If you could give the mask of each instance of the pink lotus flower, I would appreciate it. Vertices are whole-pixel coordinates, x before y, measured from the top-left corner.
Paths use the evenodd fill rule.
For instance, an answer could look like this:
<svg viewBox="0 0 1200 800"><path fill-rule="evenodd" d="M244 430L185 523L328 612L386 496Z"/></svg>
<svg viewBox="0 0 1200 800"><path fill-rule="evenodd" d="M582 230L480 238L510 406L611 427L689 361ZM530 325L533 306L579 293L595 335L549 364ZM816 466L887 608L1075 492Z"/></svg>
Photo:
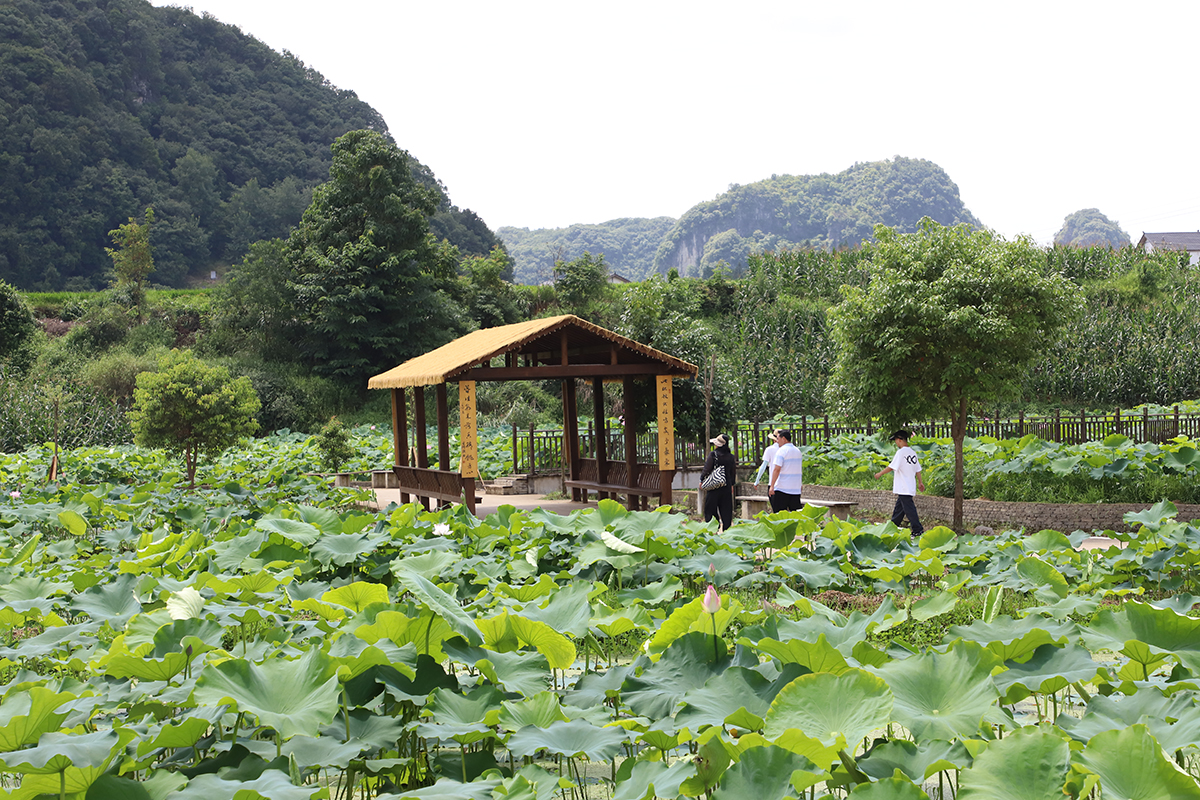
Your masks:
<svg viewBox="0 0 1200 800"><path fill-rule="evenodd" d="M701 603L703 611L710 614L714 614L720 610L722 602L720 596L714 586L710 584L707 589Z"/></svg>
<svg viewBox="0 0 1200 800"><path fill-rule="evenodd" d="M18 490L14 490L9 493L10 498L15 500L20 498L22 496Z"/></svg>

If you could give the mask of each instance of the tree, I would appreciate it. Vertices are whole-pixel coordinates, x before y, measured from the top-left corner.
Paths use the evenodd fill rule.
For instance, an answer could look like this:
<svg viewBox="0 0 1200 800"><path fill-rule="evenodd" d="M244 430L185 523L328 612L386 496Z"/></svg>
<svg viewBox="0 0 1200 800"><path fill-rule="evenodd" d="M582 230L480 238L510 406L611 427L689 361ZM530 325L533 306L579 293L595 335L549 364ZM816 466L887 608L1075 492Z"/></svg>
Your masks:
<svg viewBox="0 0 1200 800"><path fill-rule="evenodd" d="M150 230L154 220L153 207L147 207L145 211L144 222L139 224L134 217L130 217L128 222L109 232L109 235L118 249L104 248L113 261L116 278L116 285L129 291L131 300L137 309L139 325L144 319L144 311L145 281L154 270L154 266L150 244Z"/></svg>
<svg viewBox="0 0 1200 800"><path fill-rule="evenodd" d="M225 368L206 364L188 351L170 351L159 360L157 371L138 374L133 407L129 416L136 444L165 448L181 454L190 488L195 486L195 474L199 456L219 453L257 430L258 425L254 418L260 409L260 403L248 377L233 379Z"/></svg>
<svg viewBox="0 0 1200 800"><path fill-rule="evenodd" d="M589 252L584 252L581 256L570 261L558 260L554 266L554 284L561 303L582 317L587 317L589 308L603 300L608 285L609 271L603 253L594 258Z"/></svg>
<svg viewBox="0 0 1200 800"><path fill-rule="evenodd" d="M294 313L307 332L304 342L306 354L317 373L358 381L443 343L445 326L435 313L437 250L428 233L428 217L435 211L436 199L432 192L413 181L408 155L379 132L363 130L346 133L334 143L330 180L318 187L300 225L288 240L289 289L295 294Z"/></svg>
<svg viewBox="0 0 1200 800"><path fill-rule="evenodd" d="M32 339L37 328L37 324L29 307L19 292L5 281L0 280L0 367L6 363L12 365L19 372L25 372L32 364L33 358Z"/></svg>
<svg viewBox="0 0 1200 800"><path fill-rule="evenodd" d="M954 525L961 529L963 492L963 442L969 415L988 404L1017 395L1026 366L1043 354L1079 305L1079 289L1057 273L1047 273L1045 252L1025 237L1008 242L993 233L964 226L944 227L925 217L914 234L902 234L881 225L874 230L877 243L871 246L872 274L867 288L847 287L843 301L830 311L833 337L839 350L827 390L827 400L852 419L878 415L890 427L942 414L950 419L956 457Z"/></svg>
<svg viewBox="0 0 1200 800"><path fill-rule="evenodd" d="M1053 240L1054 245L1082 248L1098 246L1107 246L1117 249L1131 245L1130 236L1115 222L1095 208L1081 209L1067 216Z"/></svg>

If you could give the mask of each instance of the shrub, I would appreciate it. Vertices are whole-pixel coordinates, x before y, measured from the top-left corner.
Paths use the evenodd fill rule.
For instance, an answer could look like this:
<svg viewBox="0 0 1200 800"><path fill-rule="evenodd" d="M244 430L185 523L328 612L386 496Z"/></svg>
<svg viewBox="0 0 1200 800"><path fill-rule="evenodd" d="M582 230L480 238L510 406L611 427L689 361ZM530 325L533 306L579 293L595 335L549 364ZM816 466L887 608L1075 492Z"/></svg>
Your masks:
<svg viewBox="0 0 1200 800"><path fill-rule="evenodd" d="M233 379L225 368L206 364L188 351L171 351L159 360L157 372L145 372L138 376L130 420L136 444L173 450L182 456L189 485L194 487L196 467L200 456L220 452L259 428L254 417L261 405L249 380L244 378Z"/></svg>
<svg viewBox="0 0 1200 800"><path fill-rule="evenodd" d="M160 347L157 352L139 353L129 349L114 349L97 359L86 363L83 369L83 380L102 394L127 409L132 403L138 374L154 371L164 348Z"/></svg>
<svg viewBox="0 0 1200 800"><path fill-rule="evenodd" d="M321 454L322 468L328 472L339 472L344 464L352 458L357 455L355 448L350 444L350 436L348 431L342 423L336 417L332 417L322 428L315 440L315 444Z"/></svg>
<svg viewBox="0 0 1200 800"><path fill-rule="evenodd" d="M37 326L30 308L17 289L0 279L0 363L7 362L19 371L24 372L32 365L34 358L31 345Z"/></svg>

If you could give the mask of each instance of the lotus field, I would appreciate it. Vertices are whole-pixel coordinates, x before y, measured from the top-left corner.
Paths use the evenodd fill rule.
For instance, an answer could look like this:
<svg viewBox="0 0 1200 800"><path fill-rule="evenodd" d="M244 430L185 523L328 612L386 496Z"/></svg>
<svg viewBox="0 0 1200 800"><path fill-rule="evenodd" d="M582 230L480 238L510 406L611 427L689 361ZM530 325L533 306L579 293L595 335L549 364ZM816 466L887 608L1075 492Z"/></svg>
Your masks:
<svg viewBox="0 0 1200 800"><path fill-rule="evenodd" d="M480 521L458 506L433 513L412 504L371 513L354 504L364 496L305 473L316 458L302 437L268 437L228 453L202 468L200 490L181 491L177 465L161 453L130 448L70 451L62 459L70 483L44 483L47 451L0 457L0 786L10 797L143 798L619 798L918 798L1200 798L1200 621L1190 616L1197 594L1200 532L1165 502L1131 519L1139 529L1106 550L1078 550L1085 532L1007 532L983 539L933 527L917 540L891 525L827 520L813 508L737 524L728 533L668 511L629 512L612 502L566 516L504 509Z"/></svg>

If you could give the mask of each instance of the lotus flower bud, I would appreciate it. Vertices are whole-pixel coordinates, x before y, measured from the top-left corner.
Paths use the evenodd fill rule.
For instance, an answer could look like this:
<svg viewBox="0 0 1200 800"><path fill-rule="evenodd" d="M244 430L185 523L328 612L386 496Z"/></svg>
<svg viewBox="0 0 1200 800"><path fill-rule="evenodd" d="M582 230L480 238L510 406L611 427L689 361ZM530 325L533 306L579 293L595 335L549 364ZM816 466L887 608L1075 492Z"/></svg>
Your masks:
<svg viewBox="0 0 1200 800"><path fill-rule="evenodd" d="M714 614L721 609L721 598L714 586L710 584L707 589L701 603L703 611L710 614Z"/></svg>

